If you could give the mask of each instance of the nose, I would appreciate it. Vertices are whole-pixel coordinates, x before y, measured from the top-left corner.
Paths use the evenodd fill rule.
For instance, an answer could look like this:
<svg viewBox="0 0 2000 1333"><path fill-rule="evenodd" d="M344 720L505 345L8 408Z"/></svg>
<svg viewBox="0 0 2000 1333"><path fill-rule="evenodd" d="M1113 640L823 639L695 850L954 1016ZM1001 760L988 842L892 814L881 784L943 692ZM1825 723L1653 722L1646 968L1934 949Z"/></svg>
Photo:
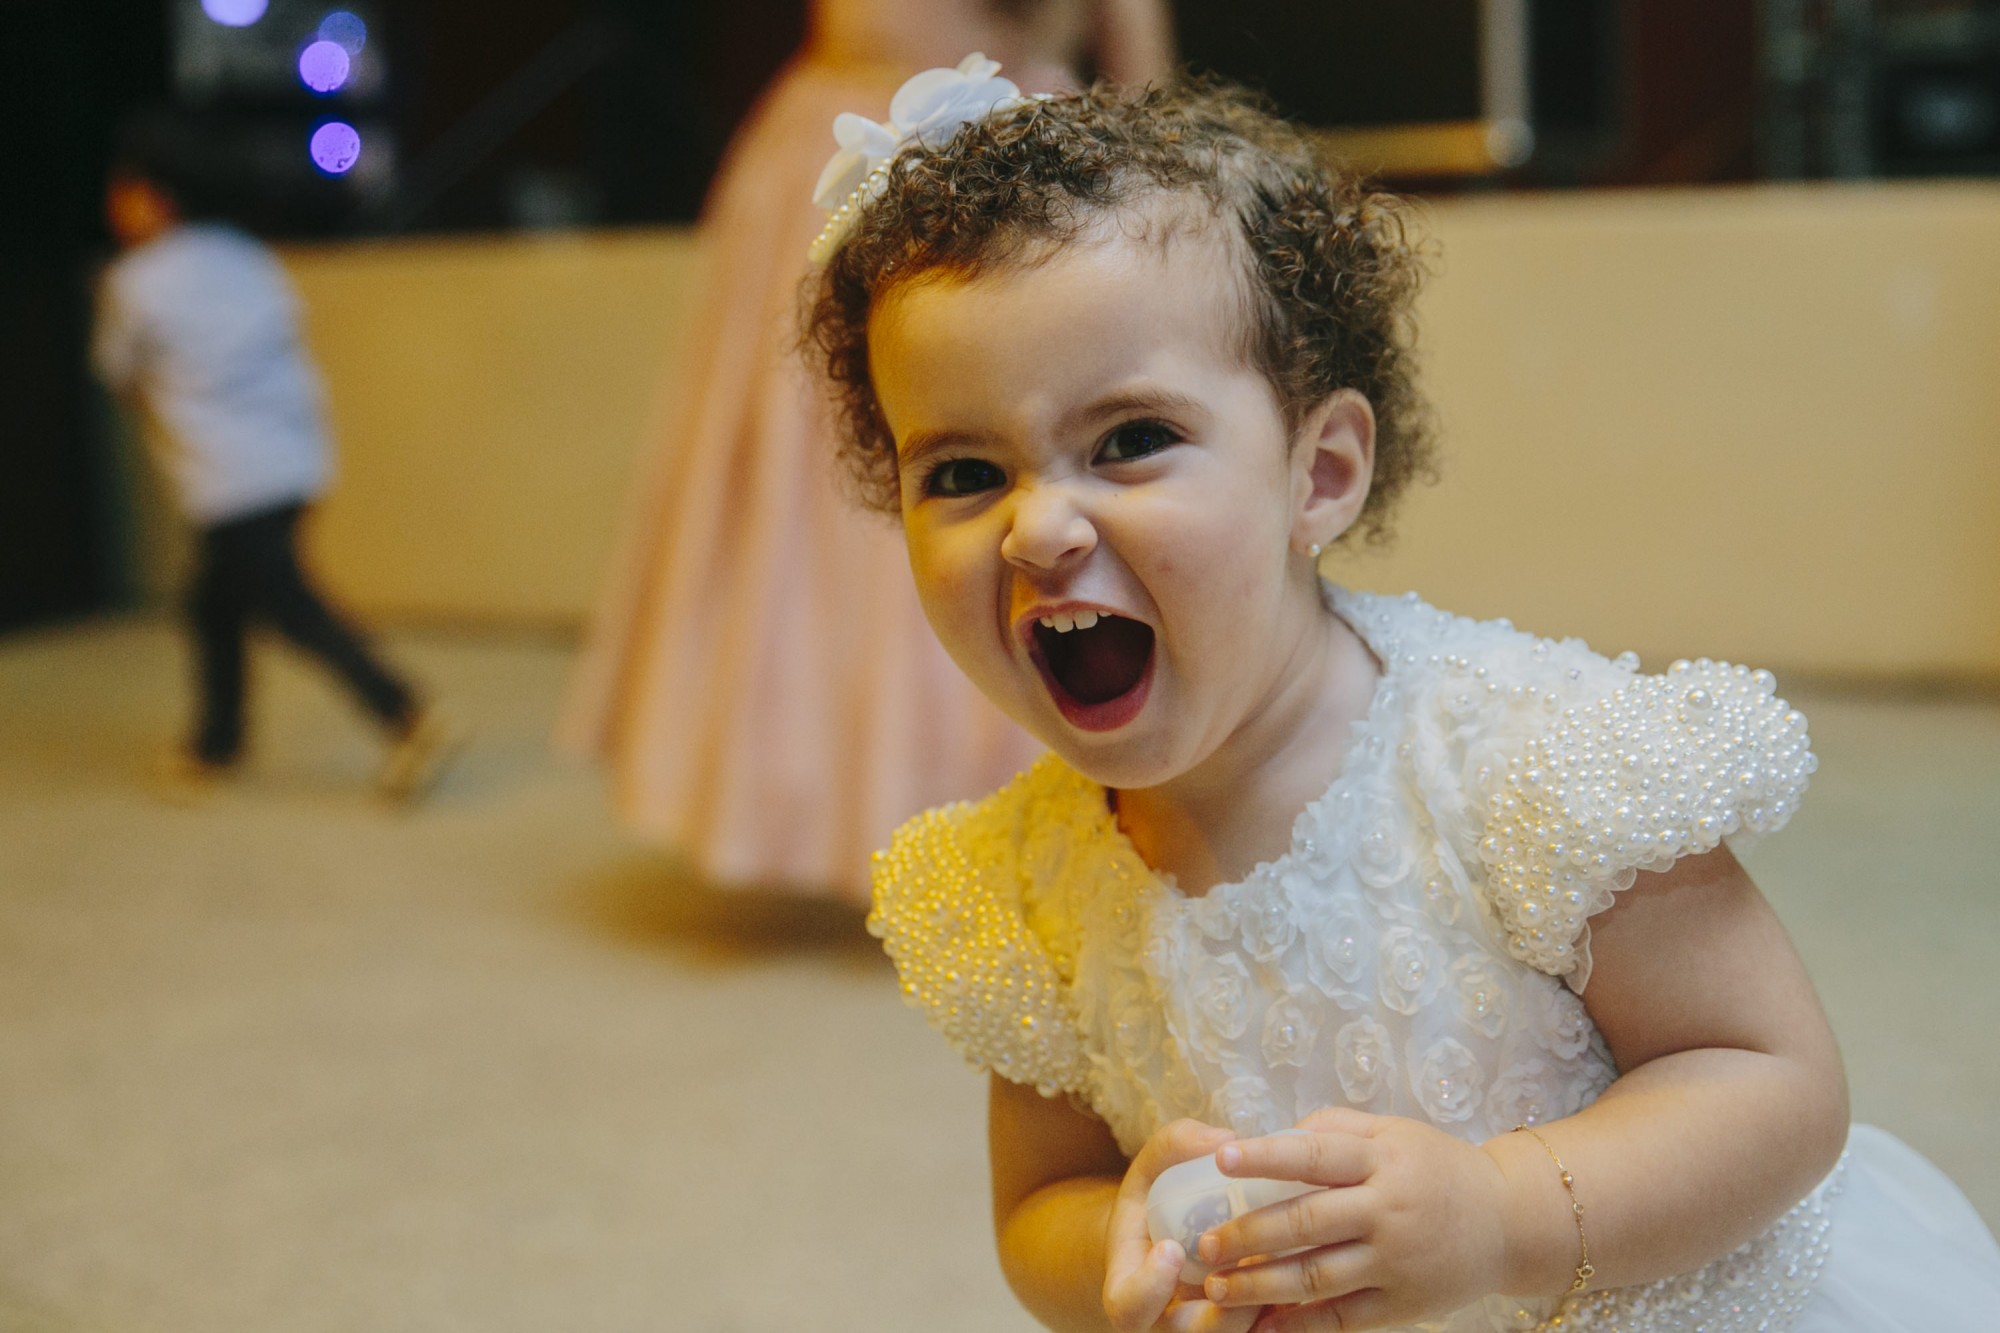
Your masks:
<svg viewBox="0 0 2000 1333"><path fill-rule="evenodd" d="M1050 572L1094 550L1099 536L1094 525L1062 486L1040 486L1017 491L1009 529L1000 546L1002 557L1020 568Z"/></svg>

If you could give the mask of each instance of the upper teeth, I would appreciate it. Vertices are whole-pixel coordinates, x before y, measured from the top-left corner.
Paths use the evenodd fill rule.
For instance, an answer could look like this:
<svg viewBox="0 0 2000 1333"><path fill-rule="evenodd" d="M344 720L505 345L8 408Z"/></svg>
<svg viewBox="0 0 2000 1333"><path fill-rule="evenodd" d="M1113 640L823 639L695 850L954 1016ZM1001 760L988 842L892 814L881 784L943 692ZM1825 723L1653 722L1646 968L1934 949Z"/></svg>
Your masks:
<svg viewBox="0 0 2000 1333"><path fill-rule="evenodd" d="M1100 619L1100 614L1094 611L1085 610L1070 614L1059 613L1048 616L1041 617L1039 623L1060 633L1065 633L1075 629L1088 629L1094 627Z"/></svg>

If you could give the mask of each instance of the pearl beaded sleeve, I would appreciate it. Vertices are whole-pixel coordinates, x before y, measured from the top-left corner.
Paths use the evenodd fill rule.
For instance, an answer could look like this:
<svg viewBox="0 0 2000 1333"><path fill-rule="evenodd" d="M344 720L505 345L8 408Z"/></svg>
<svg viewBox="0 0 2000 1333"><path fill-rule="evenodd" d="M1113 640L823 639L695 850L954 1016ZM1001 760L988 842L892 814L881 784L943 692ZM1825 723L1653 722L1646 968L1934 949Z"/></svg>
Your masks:
<svg viewBox="0 0 2000 1333"><path fill-rule="evenodd" d="M1592 703L1565 708L1550 727L1492 775L1485 792L1487 822L1478 849L1510 955L1583 991L1590 972L1588 918L1611 905L1616 892L1631 887L1639 870L1664 870L1680 856L1710 851L1729 836L1773 832L1789 821L1816 765L1803 716L1777 697L1770 673L1706 660L1676 662L1665 675L1637 677Z"/></svg>
<svg viewBox="0 0 2000 1333"><path fill-rule="evenodd" d="M1037 768L985 801L931 810L901 827L888 849L875 855L873 906L866 923L898 967L906 1002L922 1010L931 1024L973 1066L1037 1088L1044 1096L1087 1092L1089 1063L1082 1052L1059 961L1035 930L1022 900L1023 876L1017 871L1020 829L1013 807L1032 802L1033 787L1045 773Z"/></svg>

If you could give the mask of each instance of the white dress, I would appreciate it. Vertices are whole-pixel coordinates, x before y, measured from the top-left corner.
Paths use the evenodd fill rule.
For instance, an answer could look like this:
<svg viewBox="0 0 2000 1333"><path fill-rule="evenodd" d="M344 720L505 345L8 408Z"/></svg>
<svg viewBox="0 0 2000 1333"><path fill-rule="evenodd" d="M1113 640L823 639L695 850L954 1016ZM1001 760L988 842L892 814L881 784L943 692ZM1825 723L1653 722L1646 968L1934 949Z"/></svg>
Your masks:
<svg viewBox="0 0 2000 1333"><path fill-rule="evenodd" d="M1297 818L1288 852L1193 900L1145 864L1117 828L1102 789L1051 755L986 801L934 810L907 824L877 863L872 929L899 967L905 993L976 1067L1088 1102L1129 1155L1165 1122L1185 1115L1251 1134L1276 1131L1329 1104L1420 1119L1471 1141L1573 1114L1603 1093L1618 1071L1578 995L1590 976L1589 920L1646 869L1783 826L1814 769L1803 718L1775 696L1769 674L1703 660L1648 677L1585 648L1439 612L1412 596L1395 600L1327 588L1328 603L1366 639L1385 669L1332 787ZM1635 1333L1940 1333L2000 1328L2000 1252L1968 1203L1934 1167L1882 1131L1856 1126L1840 1166L1763 1235L1695 1273L1643 1286L1540 1301L1493 1297L1420 1327L1442 1333L1557 1327Z"/></svg>

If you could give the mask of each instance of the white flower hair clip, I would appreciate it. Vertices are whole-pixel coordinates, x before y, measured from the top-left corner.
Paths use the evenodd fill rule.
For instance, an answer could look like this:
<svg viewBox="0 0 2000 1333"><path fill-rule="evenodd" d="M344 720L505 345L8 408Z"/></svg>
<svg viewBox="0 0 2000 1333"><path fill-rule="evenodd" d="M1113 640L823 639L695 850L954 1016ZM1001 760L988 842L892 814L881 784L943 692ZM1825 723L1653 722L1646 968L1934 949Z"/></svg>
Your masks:
<svg viewBox="0 0 2000 1333"><path fill-rule="evenodd" d="M953 68L933 68L917 74L904 83L892 99L888 122L882 125L852 113L842 113L834 119L833 134L840 147L824 168L815 189L814 202L831 213L808 254L814 263L824 263L850 231L861 209L884 190L889 165L897 154L912 143L931 148L944 144L962 125L1028 100L1012 81L997 76L1000 64L974 52Z"/></svg>

